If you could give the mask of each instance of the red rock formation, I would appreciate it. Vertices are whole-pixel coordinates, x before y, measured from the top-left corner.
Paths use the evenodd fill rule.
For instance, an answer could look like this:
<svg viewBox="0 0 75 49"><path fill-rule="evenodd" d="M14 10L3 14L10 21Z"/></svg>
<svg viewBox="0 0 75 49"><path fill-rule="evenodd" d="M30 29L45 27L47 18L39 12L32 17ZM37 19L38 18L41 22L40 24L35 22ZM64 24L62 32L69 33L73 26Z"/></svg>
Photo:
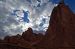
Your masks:
<svg viewBox="0 0 75 49"><path fill-rule="evenodd" d="M33 30L30 28L28 28L28 30L24 32L23 32L22 36L25 40L30 41L31 41L30 38L32 38Z"/></svg>
<svg viewBox="0 0 75 49"><path fill-rule="evenodd" d="M46 34L44 38L38 45L38 47L44 47L46 49L54 48L54 49L58 48L62 48L63 46L64 49L67 48L71 48L75 47L75 38L74 40L75 36L75 16L69 8L68 6L63 3L59 3L59 5L53 9L51 16L50 23L49 21L49 26L46 32Z"/></svg>
<svg viewBox="0 0 75 49"><path fill-rule="evenodd" d="M18 34L19 35L13 36L9 37L11 36L7 36L4 38L4 42L10 44L17 45L23 47L30 48L31 46L29 42L25 40Z"/></svg>
<svg viewBox="0 0 75 49"><path fill-rule="evenodd" d="M18 34L19 35L13 36L7 36L3 39L5 40L0 40L0 46L1 44L5 46L6 46L6 44L10 46L15 46L25 48L31 49L35 48L35 46L39 41L40 43L40 39L41 41L43 36L42 34L38 34L38 35L33 33L33 30L30 28L28 28L28 30L24 32L23 32L22 36ZM8 49L8 48L7 47L7 49Z"/></svg>
<svg viewBox="0 0 75 49"><path fill-rule="evenodd" d="M36 44L38 43L36 42L39 42L42 38L43 35L42 34L38 34L38 35L33 33L33 30L30 28L28 28L28 30L24 32L23 31L22 38L25 38L23 39L31 43L31 45Z"/></svg>
<svg viewBox="0 0 75 49"><path fill-rule="evenodd" d="M0 40L0 44L2 42L1 38Z"/></svg>
<svg viewBox="0 0 75 49"><path fill-rule="evenodd" d="M44 36L40 34L36 35L38 34L34 34L32 29L30 28L28 28L28 30L24 32L23 33L21 37L21 35L11 36L12 37L8 36L3 39L5 40L0 40L0 47L4 49L2 46L3 44L6 48L7 49L8 49L7 47L7 45L10 45L8 47L11 47L10 49L12 49L12 47L15 47L17 48L15 49L19 48L17 49L22 49L17 47L20 47L21 47L25 49L25 48L32 49L75 49L75 14L72 13L72 12L67 5L64 4L64 2L60 2L58 6L54 7L53 11L52 12L50 22L49 21L49 26L46 32L46 35Z"/></svg>

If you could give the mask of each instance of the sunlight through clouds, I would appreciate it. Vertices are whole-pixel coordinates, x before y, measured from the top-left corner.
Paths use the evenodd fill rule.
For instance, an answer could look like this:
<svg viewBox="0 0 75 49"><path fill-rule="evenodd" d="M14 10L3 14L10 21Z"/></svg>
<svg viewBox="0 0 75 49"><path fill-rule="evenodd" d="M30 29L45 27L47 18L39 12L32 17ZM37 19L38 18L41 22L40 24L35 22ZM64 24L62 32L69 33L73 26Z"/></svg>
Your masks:
<svg viewBox="0 0 75 49"><path fill-rule="evenodd" d="M34 32L34 30L39 31L46 31L47 28L49 24L49 21L52 10L56 5L57 4L54 4L48 0L39 0L41 1L35 0L29 0L31 1L25 0L0 0L0 36L3 37L7 35L11 35L22 34L22 32L26 31L30 26L33 30ZM28 11L27 16L25 16L25 15L24 11L25 12ZM28 22L26 21L28 18ZM25 22L24 20L25 18Z"/></svg>

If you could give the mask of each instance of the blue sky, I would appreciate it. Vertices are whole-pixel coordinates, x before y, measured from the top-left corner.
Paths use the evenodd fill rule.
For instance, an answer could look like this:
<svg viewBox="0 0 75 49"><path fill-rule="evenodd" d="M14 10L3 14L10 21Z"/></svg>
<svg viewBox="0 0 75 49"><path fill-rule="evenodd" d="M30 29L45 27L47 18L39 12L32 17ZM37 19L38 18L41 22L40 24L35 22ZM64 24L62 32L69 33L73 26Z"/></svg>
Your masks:
<svg viewBox="0 0 75 49"><path fill-rule="evenodd" d="M71 10L75 13L75 0L64 0L65 4L69 6ZM54 3L57 3L58 4L60 0L50 0Z"/></svg>
<svg viewBox="0 0 75 49"><path fill-rule="evenodd" d="M75 13L75 0L65 0L65 3L68 4L72 11Z"/></svg>
<svg viewBox="0 0 75 49"><path fill-rule="evenodd" d="M75 0L64 0L65 4L68 5L71 10L75 13ZM24 17L25 15L24 20L24 21L29 22L28 18L27 17L28 15L25 11L24 13ZM58 4L60 1L61 0L49 0L52 2ZM38 4L38 7L40 7L40 4ZM30 0L27 1L32 2ZM38 0L39 2L41 1L39 0ZM41 23L40 25L42 25Z"/></svg>
<svg viewBox="0 0 75 49"><path fill-rule="evenodd" d="M75 13L75 0L64 0L65 4L68 5L71 10ZM28 18L27 17L28 15L25 11L24 13L24 17L25 15L24 20L24 21L29 22ZM60 1L61 0L49 0L52 2L58 4ZM38 4L38 7L40 7L40 4ZM39 25L44 25L42 23ZM28 0L29 2L31 1L29 0ZM38 0L39 2L41 1L39 0Z"/></svg>
<svg viewBox="0 0 75 49"><path fill-rule="evenodd" d="M7 35L10 35L23 34L21 33L25 31L30 27L34 30L39 32L44 31L46 31L48 27L51 13L54 7L58 4L60 0L0 0L0 37L3 37ZM75 3L75 0L65 0L65 4L69 6L74 13L75 13L75 5L74 7Z"/></svg>
<svg viewBox="0 0 75 49"><path fill-rule="evenodd" d="M75 0L64 0L65 4L68 5L71 10L75 13ZM30 22L29 21L27 18L27 14L28 15L25 11L24 16L25 14L24 21ZM60 1L61 0L49 0L52 2L58 4ZM40 4L37 6L40 7ZM28 0L29 2L31 1L29 0ZM41 1L39 0L38 0L39 2Z"/></svg>

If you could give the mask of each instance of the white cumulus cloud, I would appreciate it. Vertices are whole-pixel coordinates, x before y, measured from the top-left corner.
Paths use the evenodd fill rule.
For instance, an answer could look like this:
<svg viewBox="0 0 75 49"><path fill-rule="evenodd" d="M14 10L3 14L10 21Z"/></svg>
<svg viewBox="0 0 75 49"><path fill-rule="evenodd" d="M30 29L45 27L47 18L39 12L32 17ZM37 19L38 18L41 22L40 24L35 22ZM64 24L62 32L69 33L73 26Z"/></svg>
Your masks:
<svg viewBox="0 0 75 49"><path fill-rule="evenodd" d="M0 0L0 37L3 38L4 36L11 35L22 34L22 32L27 30L29 26L30 27L34 30L39 31L46 31L47 28L49 24L49 21L52 10L56 5L56 4L51 3L53 2L49 2L49 0L39 0L41 1L35 0ZM29 21L28 23L23 20L24 14L23 10L24 11L28 11L28 17L26 17L30 20ZM15 9L16 11L14 14Z"/></svg>

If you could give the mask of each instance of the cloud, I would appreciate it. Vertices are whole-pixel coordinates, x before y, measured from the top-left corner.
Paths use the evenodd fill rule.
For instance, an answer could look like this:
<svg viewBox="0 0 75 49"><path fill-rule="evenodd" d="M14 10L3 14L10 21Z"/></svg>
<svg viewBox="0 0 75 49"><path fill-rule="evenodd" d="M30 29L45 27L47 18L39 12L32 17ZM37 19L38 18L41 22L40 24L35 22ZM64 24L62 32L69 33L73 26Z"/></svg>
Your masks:
<svg viewBox="0 0 75 49"><path fill-rule="evenodd" d="M22 34L22 32L27 30L29 28L27 27L31 27L33 30L40 31L46 31L47 28L49 24L49 21L52 10L55 6L56 4L51 3L53 2L49 2L49 0L0 0L0 37L2 37L2 38L7 35L11 35ZM28 13L26 14L28 14L27 18L29 21L30 22L25 22L23 18L24 18L25 14L24 16L24 11L28 11Z"/></svg>
<svg viewBox="0 0 75 49"><path fill-rule="evenodd" d="M38 8L37 6L39 5L34 6L36 5L32 5L32 11L30 11L29 19L31 24L33 24L32 28L35 30L39 31L44 30L42 31L46 31L47 26L48 27L51 13L53 8L54 8L56 4L52 4L54 3L47 1L49 0L45 1L47 0L41 0L41 2L39 2L40 6ZM42 19L45 19L45 24L44 22L42 26L38 26L42 23ZM36 3L37 3L37 2L36 1ZM43 28L43 26L44 26L44 27Z"/></svg>

